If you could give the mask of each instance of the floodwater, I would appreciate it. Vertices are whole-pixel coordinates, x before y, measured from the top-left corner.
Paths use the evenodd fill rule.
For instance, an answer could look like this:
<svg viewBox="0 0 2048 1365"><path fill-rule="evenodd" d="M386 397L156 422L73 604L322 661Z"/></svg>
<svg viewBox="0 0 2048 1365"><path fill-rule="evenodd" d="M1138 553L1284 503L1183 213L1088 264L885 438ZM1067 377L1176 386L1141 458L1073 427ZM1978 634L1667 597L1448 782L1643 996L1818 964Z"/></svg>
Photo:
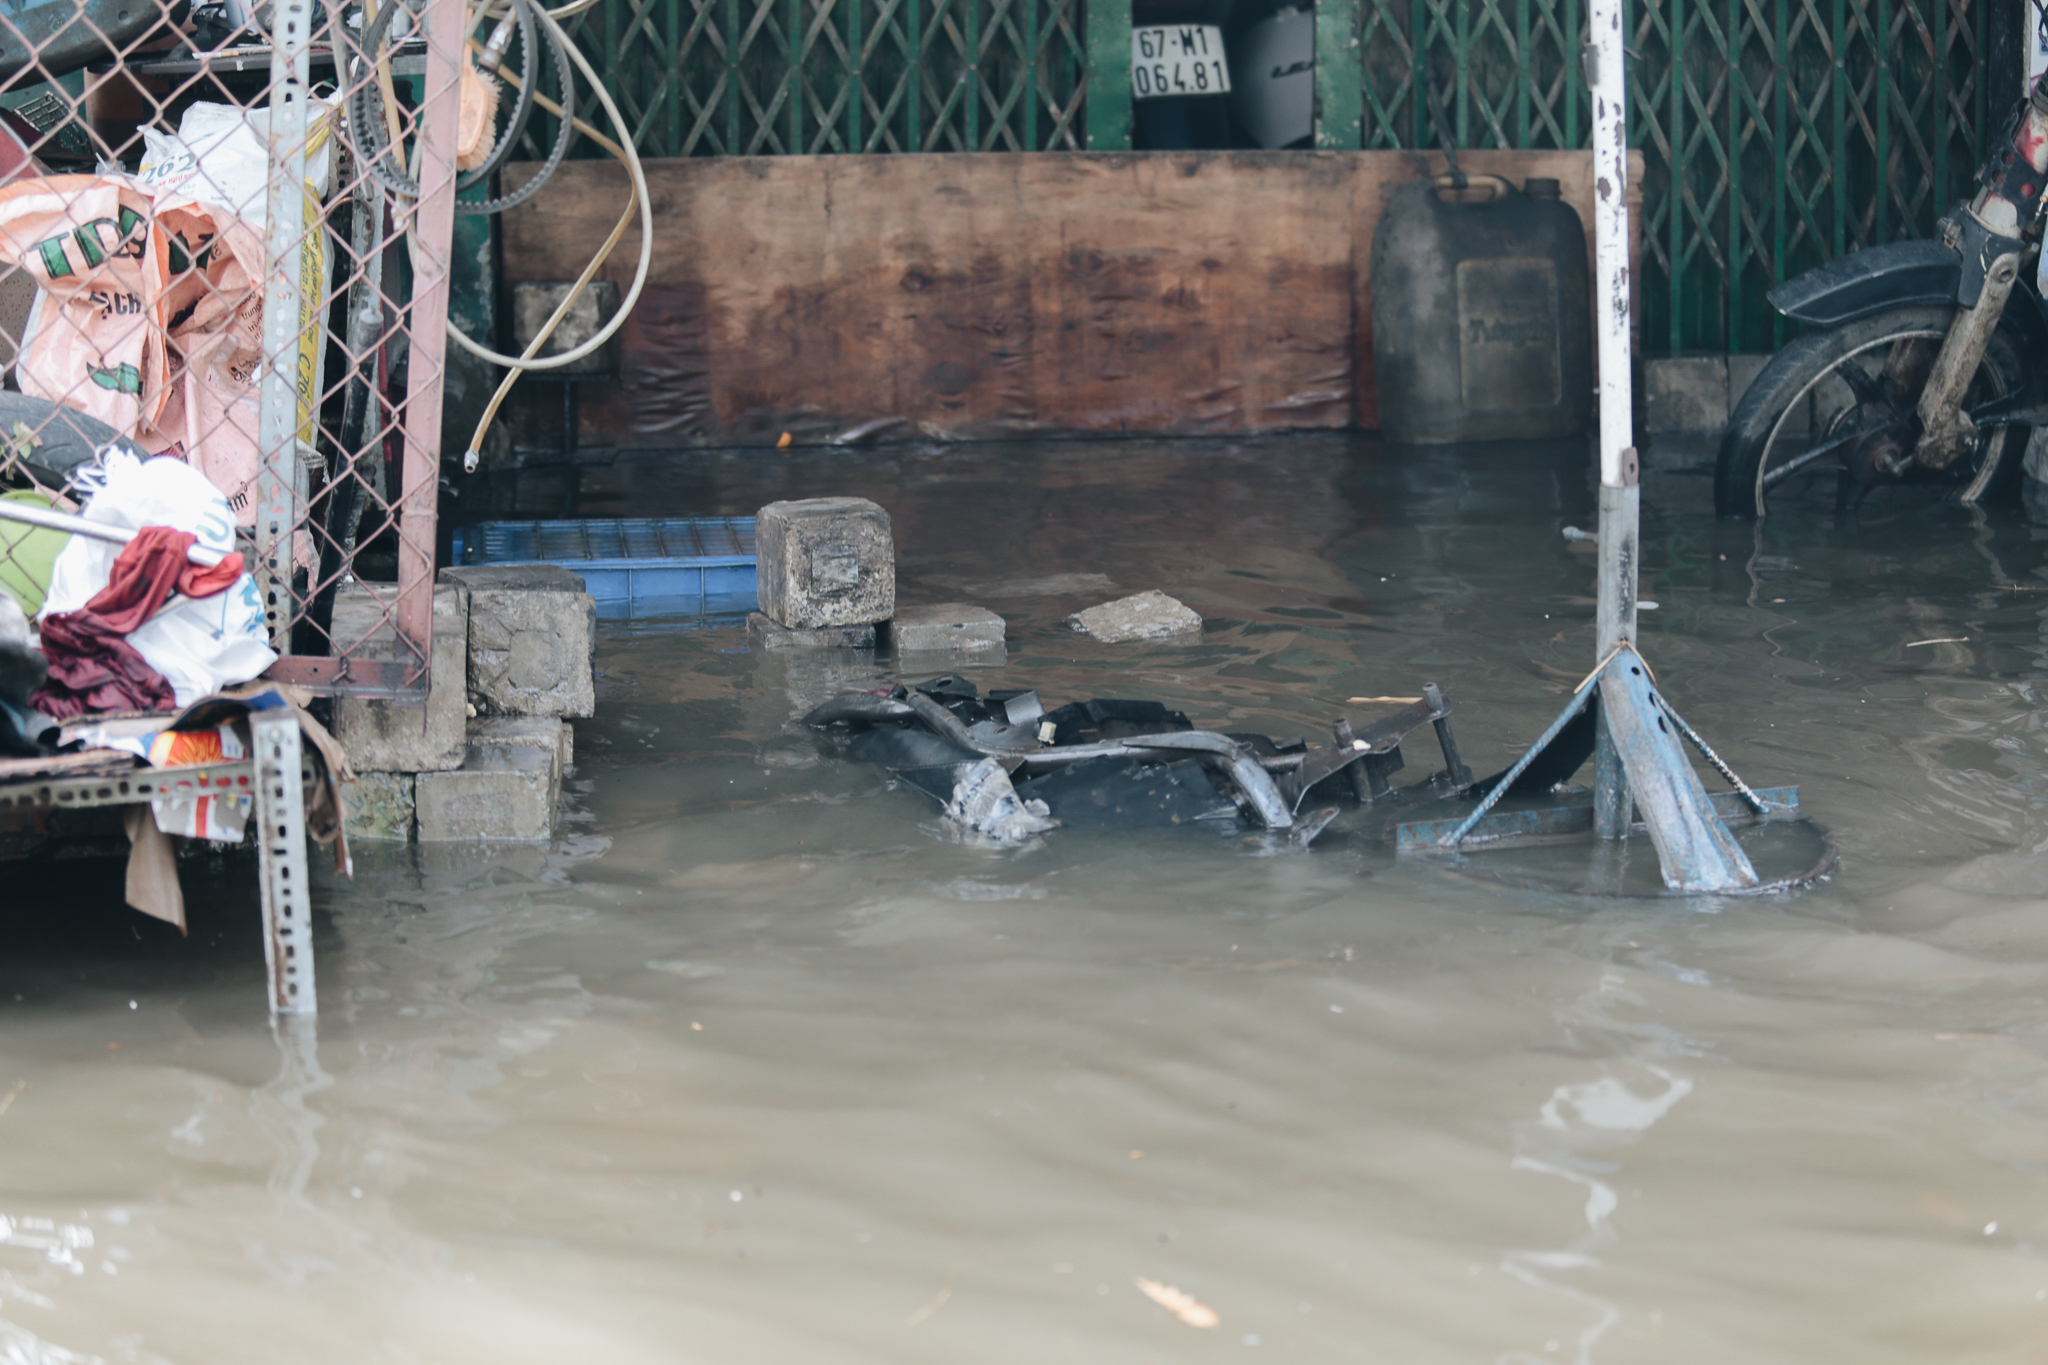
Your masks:
<svg viewBox="0 0 2048 1365"><path fill-rule="evenodd" d="M190 863L191 940L118 907L119 867L74 862L10 878L0 976L0 1362L239 1362L976 1362L1952 1362L2048 1360L2048 747L2048 518L1877 506L1861 525L1716 526L1706 479L1678 453L1646 475L1643 649L1676 706L1754 783L1795 783L1841 845L1841 872L1806 894L1751 902L1602 899L1508 888L1394 857L1366 829L1337 825L1305 854L1215 834L1060 831L1013 851L952 839L923 799L821 751L788 722L820 696L897 677L893 662L755 654L736 625L648 619L605 626L598 717L578 724L573 816L551 848L358 849L354 881L320 875L318 1031L268 1028L249 869ZM1350 699L1446 687L1473 767L1498 768L1542 729L1592 662L1592 558L1559 530L1593 523L1583 447L1401 452L1364 440L1302 439L624 459L581 490L584 515L743 514L773 497L857 493L892 511L905 601L978 601L1009 618L1008 661L968 671L980 686L1163 699L1208 726L1319 736ZM1109 594L1166 589L1209 618L1199 643L1110 648L1070 633L1062 617ZM1208 1305L1219 1324L1190 1327L1136 1287L1142 1277ZM469 498L543 507L562 491L533 474ZM1409 743L1409 782L1434 759L1426 732Z"/></svg>

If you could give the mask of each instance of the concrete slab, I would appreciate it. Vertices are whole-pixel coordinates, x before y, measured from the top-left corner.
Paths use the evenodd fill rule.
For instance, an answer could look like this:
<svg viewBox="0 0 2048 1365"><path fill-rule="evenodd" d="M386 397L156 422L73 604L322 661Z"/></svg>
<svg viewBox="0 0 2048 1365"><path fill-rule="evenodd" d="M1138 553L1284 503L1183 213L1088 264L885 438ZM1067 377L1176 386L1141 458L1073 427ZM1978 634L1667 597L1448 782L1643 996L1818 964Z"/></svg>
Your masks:
<svg viewBox="0 0 2048 1365"><path fill-rule="evenodd" d="M958 603L899 607L887 628L888 640L899 653L979 652L1004 649L1006 639L1005 619L984 607Z"/></svg>
<svg viewBox="0 0 2048 1365"><path fill-rule="evenodd" d="M1075 630L1108 643L1199 636L1203 618L1176 599L1156 590L1152 590L1086 609L1067 618L1067 624Z"/></svg>

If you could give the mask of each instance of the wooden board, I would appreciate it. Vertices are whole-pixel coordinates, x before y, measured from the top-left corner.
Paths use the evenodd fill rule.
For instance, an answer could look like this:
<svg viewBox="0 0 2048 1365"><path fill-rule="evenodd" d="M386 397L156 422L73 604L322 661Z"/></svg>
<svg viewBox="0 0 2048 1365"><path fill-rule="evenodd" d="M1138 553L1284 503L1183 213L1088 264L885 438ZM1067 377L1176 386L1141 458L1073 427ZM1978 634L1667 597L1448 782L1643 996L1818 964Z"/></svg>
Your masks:
<svg viewBox="0 0 2048 1365"><path fill-rule="evenodd" d="M657 231L652 278L621 335L617 379L584 387L581 440L590 447L773 445L785 431L797 442L1155 433L1223 433L1374 426L1369 261L1379 210L1400 185L1443 168L1440 155L1402 152L1181 152L1104 154L958 154L677 159L647 162ZM503 218L506 281L572 279L627 203L625 175L614 161L565 163L543 193ZM1589 152L1462 152L1466 171L1554 178L1592 231ZM558 439L558 389L535 383L519 405L520 445L546 449ZM630 230L603 273L627 286L638 247ZM1632 160L1632 206L1640 212L1638 164ZM522 183L532 167L511 166L507 186Z"/></svg>

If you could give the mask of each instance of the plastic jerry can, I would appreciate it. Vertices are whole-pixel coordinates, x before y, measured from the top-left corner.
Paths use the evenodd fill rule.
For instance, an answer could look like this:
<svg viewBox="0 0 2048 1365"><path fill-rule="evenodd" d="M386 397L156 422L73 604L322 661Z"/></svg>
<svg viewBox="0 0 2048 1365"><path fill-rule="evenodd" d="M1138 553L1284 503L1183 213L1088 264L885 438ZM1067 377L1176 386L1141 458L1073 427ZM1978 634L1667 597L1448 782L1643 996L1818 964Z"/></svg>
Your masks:
<svg viewBox="0 0 2048 1365"><path fill-rule="evenodd" d="M1392 442L1431 443L1560 437L1584 433L1592 411L1593 383L1590 288L1586 241L1579 215L1561 200L1556 179L1529 179L1524 192L1498 176L1470 175L1461 188L1449 174L1406 185L1392 196L1375 231L1371 264L1373 352L1381 432Z"/></svg>

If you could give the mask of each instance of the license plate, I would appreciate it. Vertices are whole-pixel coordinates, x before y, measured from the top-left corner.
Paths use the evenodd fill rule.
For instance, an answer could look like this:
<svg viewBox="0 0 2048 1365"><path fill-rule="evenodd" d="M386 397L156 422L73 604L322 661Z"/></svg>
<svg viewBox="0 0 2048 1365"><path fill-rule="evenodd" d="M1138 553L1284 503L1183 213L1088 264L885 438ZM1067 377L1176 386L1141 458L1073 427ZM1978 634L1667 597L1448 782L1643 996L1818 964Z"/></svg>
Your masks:
<svg viewBox="0 0 2048 1365"><path fill-rule="evenodd" d="M1227 94L1231 89L1220 27L1203 25L1170 25L1132 28L1132 93L1134 99Z"/></svg>

